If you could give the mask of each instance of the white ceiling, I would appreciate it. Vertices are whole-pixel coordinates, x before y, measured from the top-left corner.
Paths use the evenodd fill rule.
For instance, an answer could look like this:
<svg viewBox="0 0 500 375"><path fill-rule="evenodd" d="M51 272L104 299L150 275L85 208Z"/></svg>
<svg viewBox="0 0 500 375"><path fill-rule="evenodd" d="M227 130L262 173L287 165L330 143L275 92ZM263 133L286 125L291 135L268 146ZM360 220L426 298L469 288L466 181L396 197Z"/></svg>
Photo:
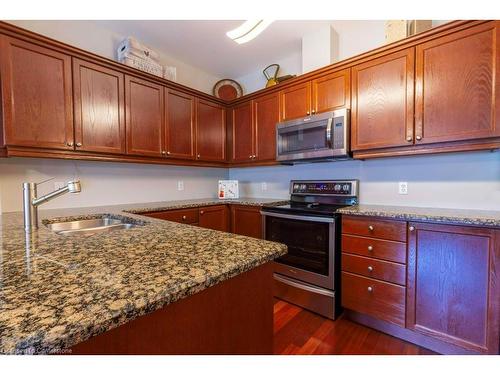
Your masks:
<svg viewBox="0 0 500 375"><path fill-rule="evenodd" d="M168 55L220 77L236 78L252 72L271 63L301 51L301 37L326 24L331 24L337 30L344 32L357 31L359 27L367 22L382 22L384 21L276 21L255 39L248 43L240 45L229 39L224 33L241 24L242 21L225 20L221 21L213 20L208 21L198 20L163 20L153 21L128 20L124 21L94 21L102 27L123 35L130 35Z"/></svg>

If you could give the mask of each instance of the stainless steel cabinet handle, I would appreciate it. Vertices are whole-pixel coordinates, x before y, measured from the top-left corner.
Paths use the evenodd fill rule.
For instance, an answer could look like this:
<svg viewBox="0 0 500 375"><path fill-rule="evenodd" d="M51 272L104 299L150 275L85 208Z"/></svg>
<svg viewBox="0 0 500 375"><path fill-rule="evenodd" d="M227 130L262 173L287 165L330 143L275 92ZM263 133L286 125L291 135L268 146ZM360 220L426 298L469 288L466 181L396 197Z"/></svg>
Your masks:
<svg viewBox="0 0 500 375"><path fill-rule="evenodd" d="M172 153L169 151L167 151L167 155L170 155Z"/></svg>
<svg viewBox="0 0 500 375"><path fill-rule="evenodd" d="M416 138L417 141L419 141L423 138L419 135L417 135Z"/></svg>
<svg viewBox="0 0 500 375"><path fill-rule="evenodd" d="M204 213L204 211L202 209L200 212L200 215L203 215Z"/></svg>
<svg viewBox="0 0 500 375"><path fill-rule="evenodd" d="M161 153L162 155L166 155L166 151L162 151Z"/></svg>
<svg viewBox="0 0 500 375"><path fill-rule="evenodd" d="M197 155L198 160L201 156L200 154L197 154Z"/></svg>
<svg viewBox="0 0 500 375"><path fill-rule="evenodd" d="M415 227L414 226L410 226L409 229L410 231L414 231L415 229Z"/></svg>
<svg viewBox="0 0 500 375"><path fill-rule="evenodd" d="M368 251L373 251L373 247L374 246L370 245L367 247Z"/></svg>
<svg viewBox="0 0 500 375"><path fill-rule="evenodd" d="M369 272L372 272L373 271L373 267L372 266L368 266L368 268L367 268Z"/></svg>
<svg viewBox="0 0 500 375"><path fill-rule="evenodd" d="M312 114L315 114L316 112L317 111L313 109L312 112Z"/></svg>
<svg viewBox="0 0 500 375"><path fill-rule="evenodd" d="M185 216L186 215L182 216L182 220L184 221L188 218Z"/></svg>
<svg viewBox="0 0 500 375"><path fill-rule="evenodd" d="M310 111L307 111L306 114L309 115L310 115Z"/></svg>
<svg viewBox="0 0 500 375"><path fill-rule="evenodd" d="M408 136L406 139L407 142L410 142L414 139L410 136Z"/></svg>
<svg viewBox="0 0 500 375"><path fill-rule="evenodd" d="M73 145L73 142L67 142L66 145L70 147L74 146Z"/></svg>
<svg viewBox="0 0 500 375"><path fill-rule="evenodd" d="M81 147L82 145L83 144L79 142L77 143L76 144L77 147Z"/></svg>
<svg viewBox="0 0 500 375"><path fill-rule="evenodd" d="M367 289L367 291L371 293L372 291L373 293L373 287L369 286Z"/></svg>
<svg viewBox="0 0 500 375"><path fill-rule="evenodd" d="M368 228L371 232L372 231L374 230L374 227L371 225L369 225Z"/></svg>

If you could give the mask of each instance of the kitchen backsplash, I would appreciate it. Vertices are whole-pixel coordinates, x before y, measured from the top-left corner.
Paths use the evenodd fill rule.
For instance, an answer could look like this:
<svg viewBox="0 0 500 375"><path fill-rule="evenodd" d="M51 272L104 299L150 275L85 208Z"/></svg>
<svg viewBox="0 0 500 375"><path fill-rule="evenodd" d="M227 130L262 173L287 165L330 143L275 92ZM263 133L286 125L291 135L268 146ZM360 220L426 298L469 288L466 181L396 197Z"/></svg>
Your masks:
<svg viewBox="0 0 500 375"><path fill-rule="evenodd" d="M284 198L289 196L289 180L294 179L360 179L360 202L365 204L402 205L426 207L461 208L493 210L500 210L500 152L471 152L454 154L376 159L363 161L357 160L286 166L230 169L228 178L239 180L240 195L248 197L271 197ZM408 195L402 195L398 193L398 182L408 182Z"/></svg>

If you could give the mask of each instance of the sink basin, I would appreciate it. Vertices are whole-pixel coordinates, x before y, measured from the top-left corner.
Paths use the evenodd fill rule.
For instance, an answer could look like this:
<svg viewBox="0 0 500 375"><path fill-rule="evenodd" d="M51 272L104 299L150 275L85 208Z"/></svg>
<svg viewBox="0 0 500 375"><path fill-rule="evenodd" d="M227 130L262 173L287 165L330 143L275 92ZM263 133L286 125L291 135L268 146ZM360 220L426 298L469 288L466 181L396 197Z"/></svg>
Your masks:
<svg viewBox="0 0 500 375"><path fill-rule="evenodd" d="M129 229L135 227L138 223L133 223L128 219L124 219L109 217L100 217L98 218L70 221L52 222L45 224L48 228L57 234L63 235L82 234L93 234L95 233L106 232L123 229Z"/></svg>

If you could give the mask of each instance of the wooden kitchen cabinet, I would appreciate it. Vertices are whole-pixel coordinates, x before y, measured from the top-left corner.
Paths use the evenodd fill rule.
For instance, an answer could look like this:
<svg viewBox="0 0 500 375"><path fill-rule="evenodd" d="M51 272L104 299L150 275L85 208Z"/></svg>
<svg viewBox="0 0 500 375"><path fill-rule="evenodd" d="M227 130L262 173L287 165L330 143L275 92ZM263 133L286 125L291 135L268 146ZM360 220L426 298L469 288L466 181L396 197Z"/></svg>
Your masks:
<svg viewBox="0 0 500 375"><path fill-rule="evenodd" d="M253 160L254 150L254 132L252 110L252 102L248 101L238 105L232 109L232 162L248 162Z"/></svg>
<svg viewBox="0 0 500 375"><path fill-rule="evenodd" d="M407 328L412 330L475 352L497 354L499 350L500 300L500 231L492 229L436 224L410 223L408 254Z"/></svg>
<svg viewBox="0 0 500 375"><path fill-rule="evenodd" d="M269 161L276 160L276 125L279 121L279 112L280 106L279 101L279 97L277 93L274 93L253 99L255 144L255 161Z"/></svg>
<svg viewBox="0 0 500 375"><path fill-rule="evenodd" d="M292 119L304 117L310 115L312 106L311 99L311 81L306 81L306 82L288 87L281 91L280 90L281 112L281 121L287 121Z"/></svg>
<svg viewBox="0 0 500 375"><path fill-rule="evenodd" d="M142 214L142 215L159 219L181 223L185 224L189 224L198 225L199 217L198 208L194 208L190 209L177 209L162 211L153 212L149 212Z"/></svg>
<svg viewBox="0 0 500 375"><path fill-rule="evenodd" d="M350 69L345 69L343 70L328 74L312 80L312 109L311 113L319 113L344 108L350 108Z"/></svg>
<svg viewBox="0 0 500 375"><path fill-rule="evenodd" d="M227 232L229 232L229 211L226 205L217 205L215 206L211 206L203 207L199 209L199 226L205 228L217 230Z"/></svg>
<svg viewBox="0 0 500 375"><path fill-rule="evenodd" d="M351 147L352 151L402 146L413 146L414 86L414 68L415 52L414 48L408 48L352 67L352 100L351 123Z"/></svg>
<svg viewBox="0 0 500 375"><path fill-rule="evenodd" d="M77 150L82 151L121 154L125 154L125 110L124 87L124 75L114 70L79 59L73 59L74 116L75 134L75 145Z"/></svg>
<svg viewBox="0 0 500 375"><path fill-rule="evenodd" d="M195 159L195 98L188 94L170 89L166 89L165 97L166 102L165 106L166 110L165 120L166 118L165 139L165 150L168 157L184 159Z"/></svg>
<svg viewBox="0 0 500 375"><path fill-rule="evenodd" d="M222 162L226 160L226 112L225 108L218 104L206 100L198 99L196 103L196 151L197 159L205 161L220 161Z"/></svg>
<svg viewBox="0 0 500 375"><path fill-rule="evenodd" d="M498 41L500 36L498 20L487 23L423 43L416 46L416 82L415 113L415 144L429 144L443 142L463 141L500 136L500 123L496 111L500 106L500 96L496 91L500 74L500 55Z"/></svg>
<svg viewBox="0 0 500 375"><path fill-rule="evenodd" d="M72 150L74 142L73 126L72 79L71 57L56 50L37 44L30 43L0 34L1 51L0 60L1 92L3 112L4 143L8 146L17 146L64 150Z"/></svg>
<svg viewBox="0 0 500 375"><path fill-rule="evenodd" d="M261 208L260 207L244 205L231 205L231 233L262 239L262 216L260 212Z"/></svg>
<svg viewBox="0 0 500 375"><path fill-rule="evenodd" d="M126 118L127 140L127 153L132 154L146 156L160 157L163 151L164 123L164 90L163 86L148 81L127 75L125 77Z"/></svg>

